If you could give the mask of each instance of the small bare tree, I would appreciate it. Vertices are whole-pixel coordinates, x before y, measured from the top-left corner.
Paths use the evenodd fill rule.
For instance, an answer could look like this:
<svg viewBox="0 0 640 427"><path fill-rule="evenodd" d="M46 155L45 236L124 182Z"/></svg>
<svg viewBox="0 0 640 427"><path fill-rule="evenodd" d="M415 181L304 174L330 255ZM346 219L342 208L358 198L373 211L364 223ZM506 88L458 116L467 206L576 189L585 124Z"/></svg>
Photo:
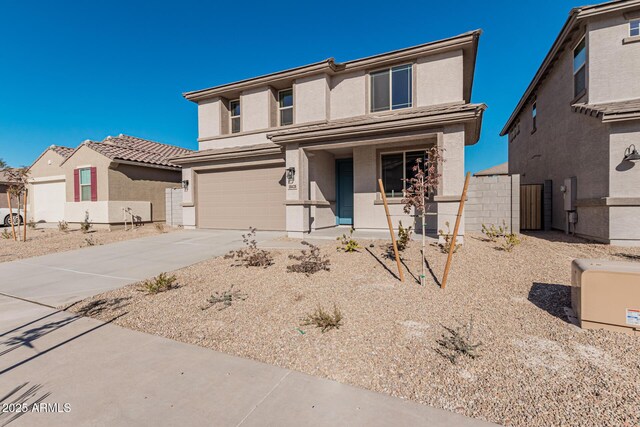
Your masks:
<svg viewBox="0 0 640 427"><path fill-rule="evenodd" d="M9 204L9 216L12 227L14 240L17 240L15 229L15 225L17 225L19 231L21 214L21 205L20 200L22 196L22 204L25 210L22 224L24 228L22 240L26 242L27 220L26 221L27 214L26 210L27 202L27 192L29 175L29 171L27 167L23 167L21 168L5 168L4 171L6 177L9 184L7 191ZM14 220L11 203L12 198L17 199L17 213Z"/></svg>
<svg viewBox="0 0 640 427"><path fill-rule="evenodd" d="M413 208L415 211L415 215L421 217L422 233L422 270L420 278L421 285L424 285L426 274L426 260L425 256L426 240L426 220L427 212L429 208L428 201L432 195L436 193L442 174L442 170L441 165L444 161L443 155L444 149L434 146L425 151L425 158L424 163L421 158L416 159L416 163L412 169L414 176L403 180L407 183L402 202L405 214L410 214Z"/></svg>

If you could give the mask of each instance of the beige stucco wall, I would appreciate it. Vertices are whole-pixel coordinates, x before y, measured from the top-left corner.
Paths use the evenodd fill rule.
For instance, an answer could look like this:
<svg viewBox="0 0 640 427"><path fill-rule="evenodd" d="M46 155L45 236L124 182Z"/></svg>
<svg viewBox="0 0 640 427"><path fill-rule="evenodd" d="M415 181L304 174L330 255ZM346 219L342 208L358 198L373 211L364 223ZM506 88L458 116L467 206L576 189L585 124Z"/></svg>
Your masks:
<svg viewBox="0 0 640 427"><path fill-rule="evenodd" d="M40 178L63 175L65 173L60 169L60 165L64 160L64 158L52 150L49 149L29 168L30 178Z"/></svg>
<svg viewBox="0 0 640 427"><path fill-rule="evenodd" d="M201 101L198 105L198 138L205 138L217 136L222 133L222 123L221 125L222 114L221 110L223 107L221 99L218 97L212 99Z"/></svg>
<svg viewBox="0 0 640 427"><path fill-rule="evenodd" d="M640 163L623 162L625 150L633 143L640 149L640 120L614 123L610 125L611 133L609 139L609 197L631 197L640 198ZM640 68L638 78L640 81Z"/></svg>
<svg viewBox="0 0 640 427"><path fill-rule="evenodd" d="M294 86L294 124L300 124L318 121L327 120L329 116L330 95L329 78L325 73L314 76L312 76L296 80Z"/></svg>
<svg viewBox="0 0 640 427"><path fill-rule="evenodd" d="M532 133L532 102L528 103L519 116L520 134L509 143L509 173L521 175L521 184L543 184L545 180L552 180L552 227L556 229L565 229L565 213L563 209L563 196L560 190L565 178L577 176L577 199L589 199L606 197L608 193L609 157L608 139L609 135L608 126L602 124L599 119L572 112L571 105L573 98L573 58L571 49L564 51L536 93L537 103L537 130ZM607 239L607 216L600 214L596 209L578 208L579 221L575 228L577 233L596 238ZM571 46L579 41L577 36L570 42Z"/></svg>
<svg viewBox="0 0 640 427"><path fill-rule="evenodd" d="M623 43L624 39L629 37L629 21L624 18L623 14L620 12L615 15L593 20L588 23L588 76L589 80L588 103L598 103L619 100L640 98L640 43Z"/></svg>
<svg viewBox="0 0 640 427"><path fill-rule="evenodd" d="M81 146L73 156L69 157L63 166L66 182L66 202L74 202L74 170L79 168L96 167L97 191L97 201L105 201L109 200L109 179L107 174L107 170L111 162L108 158L85 146Z"/></svg>
<svg viewBox="0 0 640 427"><path fill-rule="evenodd" d="M436 55L419 58L415 66L416 76L415 105L420 106L426 106L463 101L463 53L461 49L455 51L447 52Z"/></svg>
<svg viewBox="0 0 640 427"><path fill-rule="evenodd" d="M114 167L108 169L109 191L108 196L110 201L143 201L151 203L151 221L165 221L165 188L174 188L180 185L181 175L180 171L169 170L121 164L119 164Z"/></svg>
<svg viewBox="0 0 640 427"><path fill-rule="evenodd" d="M264 87L262 88L254 89L243 92L240 97L241 107L241 132L248 132L256 130L265 129L269 128L271 124L270 121L271 116L270 113L273 100L273 93L270 87Z"/></svg>
<svg viewBox="0 0 640 427"><path fill-rule="evenodd" d="M364 71L356 71L356 72L334 75L331 79L330 110L330 120L359 116L366 114L366 75Z"/></svg>
<svg viewBox="0 0 640 427"><path fill-rule="evenodd" d="M313 201L330 202L329 206L317 205L310 207L310 221L311 229L317 229L336 226L336 215L335 211L336 205L335 159L335 158L330 152L318 151L311 154L309 160L309 179L310 191L309 198Z"/></svg>

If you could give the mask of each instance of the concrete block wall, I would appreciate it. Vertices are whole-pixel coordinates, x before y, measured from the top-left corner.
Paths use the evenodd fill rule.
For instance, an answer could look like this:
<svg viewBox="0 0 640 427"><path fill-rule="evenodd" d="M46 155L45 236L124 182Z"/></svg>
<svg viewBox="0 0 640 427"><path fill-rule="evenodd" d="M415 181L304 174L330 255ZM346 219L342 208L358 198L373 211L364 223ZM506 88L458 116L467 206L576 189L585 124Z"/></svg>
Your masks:
<svg viewBox="0 0 640 427"><path fill-rule="evenodd" d="M520 175L495 175L493 176L475 176L471 178L464 210L466 229L471 232L481 232L482 224L500 226L504 223L515 233L520 232Z"/></svg>
<svg viewBox="0 0 640 427"><path fill-rule="evenodd" d="M166 202L166 210L165 208L166 216L166 224L173 227L182 226L183 224L183 212L182 205L184 189L180 188L168 188L165 190Z"/></svg>

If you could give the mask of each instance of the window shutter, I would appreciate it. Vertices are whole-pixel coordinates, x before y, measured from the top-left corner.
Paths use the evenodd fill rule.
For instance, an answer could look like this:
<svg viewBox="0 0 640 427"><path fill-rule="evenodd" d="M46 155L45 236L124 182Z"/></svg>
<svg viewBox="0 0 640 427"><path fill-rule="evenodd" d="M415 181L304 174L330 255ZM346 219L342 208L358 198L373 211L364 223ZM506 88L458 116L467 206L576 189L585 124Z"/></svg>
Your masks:
<svg viewBox="0 0 640 427"><path fill-rule="evenodd" d="M80 199L80 186L79 173L79 169L75 169L74 172L74 201L79 203Z"/></svg>
<svg viewBox="0 0 640 427"><path fill-rule="evenodd" d="M97 201L97 184L96 167L92 167L90 168L91 180L91 201Z"/></svg>

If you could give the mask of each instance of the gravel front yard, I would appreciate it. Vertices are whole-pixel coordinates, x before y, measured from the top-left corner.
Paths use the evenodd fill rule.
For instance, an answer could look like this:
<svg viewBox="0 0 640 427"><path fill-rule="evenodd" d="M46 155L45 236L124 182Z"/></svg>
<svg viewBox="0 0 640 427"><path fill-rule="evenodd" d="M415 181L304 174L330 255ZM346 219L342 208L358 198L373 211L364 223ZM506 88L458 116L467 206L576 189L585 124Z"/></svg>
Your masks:
<svg viewBox="0 0 640 427"><path fill-rule="evenodd" d="M49 254L77 249L92 245L99 245L143 237L161 233L153 225L147 224L129 231L119 230L112 231L104 230L93 230L87 233L83 233L79 230L71 230L64 232L54 229L27 229L27 242L14 241L12 237L8 239L0 238L0 263ZM11 235L11 227L2 227L0 232L5 231ZM165 232L171 231L171 227L164 227ZM23 231L20 227L20 236Z"/></svg>
<svg viewBox="0 0 640 427"><path fill-rule="evenodd" d="M288 255L299 251L274 251L274 265L265 269L232 267L229 259L215 258L175 272L180 288L148 296L136 284L88 299L72 309L106 321L126 312L114 323L134 329L366 388L506 425L525 426L634 426L640 424L640 339L619 333L582 330L568 322L563 308L570 306L570 262L574 257L640 260L640 249L620 248L582 242L559 233L530 234L512 253L497 250L495 243L484 241L481 236L467 236L466 244L456 255L447 290L440 290L429 274L429 283L421 288L409 274L405 284L394 279L395 262L384 257L386 243L378 240L372 249L367 241L359 253L337 253L336 242L326 242L321 250L330 256L332 269L309 276L287 272ZM476 360L461 355L455 365L436 352L444 326L454 327L473 320L473 341L482 343ZM343 326L323 333L313 326L302 326L301 318L322 306L332 312L335 303L343 315ZM212 293L227 291L231 286L248 297L220 311L217 306L202 310ZM403 259L413 275L418 275L420 263L419 242L412 242ZM442 277L446 255L430 246L427 256L436 277Z"/></svg>

